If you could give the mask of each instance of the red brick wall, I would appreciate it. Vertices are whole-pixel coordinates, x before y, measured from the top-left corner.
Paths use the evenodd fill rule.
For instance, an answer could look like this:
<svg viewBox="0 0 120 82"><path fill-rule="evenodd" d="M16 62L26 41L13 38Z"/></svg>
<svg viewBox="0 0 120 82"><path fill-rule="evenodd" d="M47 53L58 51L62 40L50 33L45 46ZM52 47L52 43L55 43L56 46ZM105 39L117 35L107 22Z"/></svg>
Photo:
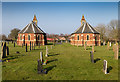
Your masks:
<svg viewBox="0 0 120 82"><path fill-rule="evenodd" d="M23 34L19 33L18 36L17 43L18 45L22 45L24 42L26 45L26 42L29 46L30 44L30 40L31 42L32 44L32 42L35 43L37 45L39 42L41 45L45 45L45 40L47 39L44 39L44 35L43 34L39 34L29 33L25 33ZM39 40L36 40L36 35L38 39L38 34L40 36ZM28 39L28 35L30 35L30 39L29 41ZM20 36L22 36L22 40L20 40ZM25 37L25 42L24 39L24 35Z"/></svg>
<svg viewBox="0 0 120 82"><path fill-rule="evenodd" d="M78 45L82 46L86 43L84 42L87 42L87 45L90 46L94 44L95 45L99 45L99 47L101 43L100 42L100 35L98 34L89 33L86 33L82 34L74 34L70 35L74 37L70 38L72 39L71 42L72 45ZM89 40L87 40L87 35L89 35ZM79 35L79 41L78 39L77 35L78 37ZM95 38L95 37L97 37L96 41Z"/></svg>

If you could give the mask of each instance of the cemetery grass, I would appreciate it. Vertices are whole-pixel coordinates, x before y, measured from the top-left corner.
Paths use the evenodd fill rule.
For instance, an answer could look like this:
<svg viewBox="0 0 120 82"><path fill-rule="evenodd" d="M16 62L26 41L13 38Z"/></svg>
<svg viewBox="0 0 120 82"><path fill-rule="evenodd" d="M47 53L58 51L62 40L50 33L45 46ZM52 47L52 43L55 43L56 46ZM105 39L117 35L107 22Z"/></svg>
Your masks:
<svg viewBox="0 0 120 82"><path fill-rule="evenodd" d="M92 48L93 47L87 47L87 49L85 52L84 47L81 47L73 46L68 43L58 44L52 47L52 49L51 50L51 45L48 45L49 56L47 59L44 55L45 55L45 46L41 46L40 49L37 45L35 48L35 50L31 50L31 52L28 47L28 52L25 52L25 45L23 48L20 46L13 47L14 44L10 43L6 45L9 46L10 55L6 58L3 59L2 68L2 80L118 80L118 60L115 60L114 58L114 54L111 46L110 50L107 50L107 46L95 46L94 58L96 61L96 63L91 63L90 60L90 52ZM43 75L37 73L37 61L39 57L40 53L41 50L43 52L43 58L48 60L48 61L47 65L44 65L43 68L48 70L48 73ZM103 71L103 62L104 58L106 61L107 59L108 65L109 74L107 74L105 75ZM6 60L9 60L9 62L6 62ZM19 53L15 53L18 51L19 51Z"/></svg>

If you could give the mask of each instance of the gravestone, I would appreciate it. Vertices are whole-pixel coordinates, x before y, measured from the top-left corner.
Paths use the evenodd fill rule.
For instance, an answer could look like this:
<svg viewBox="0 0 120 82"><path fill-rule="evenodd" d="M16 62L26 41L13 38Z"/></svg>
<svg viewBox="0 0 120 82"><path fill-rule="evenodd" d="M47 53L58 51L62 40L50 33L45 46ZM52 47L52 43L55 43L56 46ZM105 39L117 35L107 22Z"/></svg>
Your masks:
<svg viewBox="0 0 120 82"><path fill-rule="evenodd" d="M2 41L1 48L3 46L3 42Z"/></svg>
<svg viewBox="0 0 120 82"><path fill-rule="evenodd" d="M103 43L104 47L105 45L105 40Z"/></svg>
<svg viewBox="0 0 120 82"><path fill-rule="evenodd" d="M119 46L117 42L116 45L113 47L115 47L114 52L114 58L118 60Z"/></svg>
<svg viewBox="0 0 120 82"><path fill-rule="evenodd" d="M5 58L6 56L6 43L7 42L3 43L1 55L1 58Z"/></svg>
<svg viewBox="0 0 120 82"><path fill-rule="evenodd" d="M22 43L22 47L23 49L23 45Z"/></svg>
<svg viewBox="0 0 120 82"><path fill-rule="evenodd" d="M110 48L111 46L111 41L110 43Z"/></svg>
<svg viewBox="0 0 120 82"><path fill-rule="evenodd" d="M9 54L9 48L10 47L6 46L6 56L10 55Z"/></svg>
<svg viewBox="0 0 120 82"><path fill-rule="evenodd" d="M51 48L52 50L52 46L51 44Z"/></svg>
<svg viewBox="0 0 120 82"><path fill-rule="evenodd" d="M92 45L92 52L94 52L94 45Z"/></svg>
<svg viewBox="0 0 120 82"><path fill-rule="evenodd" d="M42 63L43 61L43 59L42 52L40 52L40 59Z"/></svg>
<svg viewBox="0 0 120 82"><path fill-rule="evenodd" d="M109 42L108 40L107 47L108 51L110 46Z"/></svg>
<svg viewBox="0 0 120 82"><path fill-rule="evenodd" d="M30 42L30 52L31 50L31 40Z"/></svg>
<svg viewBox="0 0 120 82"><path fill-rule="evenodd" d="M38 64L37 68L38 70L38 74L47 74L47 70L44 70L40 59L38 59Z"/></svg>
<svg viewBox="0 0 120 82"><path fill-rule="evenodd" d="M34 44L34 51L35 49L35 42Z"/></svg>
<svg viewBox="0 0 120 82"><path fill-rule="evenodd" d="M40 47L40 42L39 44L39 49Z"/></svg>
<svg viewBox="0 0 120 82"><path fill-rule="evenodd" d="M33 49L33 41L32 43L32 51Z"/></svg>
<svg viewBox="0 0 120 82"><path fill-rule="evenodd" d="M104 60L103 69L103 71L106 75L107 73L107 62L108 61Z"/></svg>
<svg viewBox="0 0 120 82"><path fill-rule="evenodd" d="M46 55L44 56L48 57L48 47L46 45Z"/></svg>
<svg viewBox="0 0 120 82"><path fill-rule="evenodd" d="M92 63L94 63L93 52L91 50L90 54L90 58Z"/></svg>
<svg viewBox="0 0 120 82"><path fill-rule="evenodd" d="M26 44L26 53L27 51L27 42Z"/></svg>
<svg viewBox="0 0 120 82"><path fill-rule="evenodd" d="M86 50L87 42L85 42L84 47L85 51Z"/></svg>
<svg viewBox="0 0 120 82"><path fill-rule="evenodd" d="M15 46L15 41L14 43L14 48Z"/></svg>

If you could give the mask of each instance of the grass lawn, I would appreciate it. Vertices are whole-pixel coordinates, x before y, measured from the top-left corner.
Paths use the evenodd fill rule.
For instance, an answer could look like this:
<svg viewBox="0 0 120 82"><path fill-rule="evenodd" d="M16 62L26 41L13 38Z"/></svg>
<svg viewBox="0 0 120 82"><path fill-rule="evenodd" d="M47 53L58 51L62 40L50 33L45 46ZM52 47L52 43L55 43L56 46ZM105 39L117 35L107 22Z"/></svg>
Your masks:
<svg viewBox="0 0 120 82"><path fill-rule="evenodd" d="M93 47L87 47L87 49L85 52L84 47L79 47L73 46L68 43L58 44L52 47L54 48L52 50L49 44L48 46L49 52L49 56L47 59L45 56L45 46L41 46L40 49L37 45L36 48L36 50L29 51L29 48L27 53L26 51L25 53L25 45L23 48L20 46L13 47L13 45L14 44L10 43L6 45L10 46L9 47L10 55L6 58L2 59L4 60L9 59L10 61L11 62L6 62L6 61L2 63L2 79L5 80L118 80L118 60L115 60L114 58L114 54L111 46L110 50L107 50L107 46L95 46L94 58L96 61L96 63L91 63L90 60L90 52L92 48ZM40 51L44 52L43 53L43 58L48 60L48 61L47 65L45 65L42 67L48 69L48 73L44 75L41 75L37 73L37 61L39 57ZM107 59L108 65L109 74L107 74L105 75L103 71L103 62L104 58L106 61ZM16 53L16 51L18 51L21 53ZM99 59L101 60L98 60Z"/></svg>

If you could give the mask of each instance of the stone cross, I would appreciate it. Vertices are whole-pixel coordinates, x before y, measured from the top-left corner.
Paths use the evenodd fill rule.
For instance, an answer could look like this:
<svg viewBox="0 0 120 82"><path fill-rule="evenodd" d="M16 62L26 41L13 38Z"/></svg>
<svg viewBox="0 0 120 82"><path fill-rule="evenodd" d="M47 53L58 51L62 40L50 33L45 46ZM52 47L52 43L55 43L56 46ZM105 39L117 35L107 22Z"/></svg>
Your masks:
<svg viewBox="0 0 120 82"><path fill-rule="evenodd" d="M44 56L48 57L48 47L46 45L46 55Z"/></svg>
<svg viewBox="0 0 120 82"><path fill-rule="evenodd" d="M104 60L103 69L104 73L107 74L107 62L108 61Z"/></svg>
<svg viewBox="0 0 120 82"><path fill-rule="evenodd" d="M31 40L30 42L30 52L31 50Z"/></svg>
<svg viewBox="0 0 120 82"><path fill-rule="evenodd" d="M27 51L27 42L26 44L26 53Z"/></svg>
<svg viewBox="0 0 120 82"><path fill-rule="evenodd" d="M90 54L91 62L94 63L93 52L91 50Z"/></svg>
<svg viewBox="0 0 120 82"><path fill-rule="evenodd" d="M40 52L40 59L42 63L43 61L43 59L42 52Z"/></svg>

